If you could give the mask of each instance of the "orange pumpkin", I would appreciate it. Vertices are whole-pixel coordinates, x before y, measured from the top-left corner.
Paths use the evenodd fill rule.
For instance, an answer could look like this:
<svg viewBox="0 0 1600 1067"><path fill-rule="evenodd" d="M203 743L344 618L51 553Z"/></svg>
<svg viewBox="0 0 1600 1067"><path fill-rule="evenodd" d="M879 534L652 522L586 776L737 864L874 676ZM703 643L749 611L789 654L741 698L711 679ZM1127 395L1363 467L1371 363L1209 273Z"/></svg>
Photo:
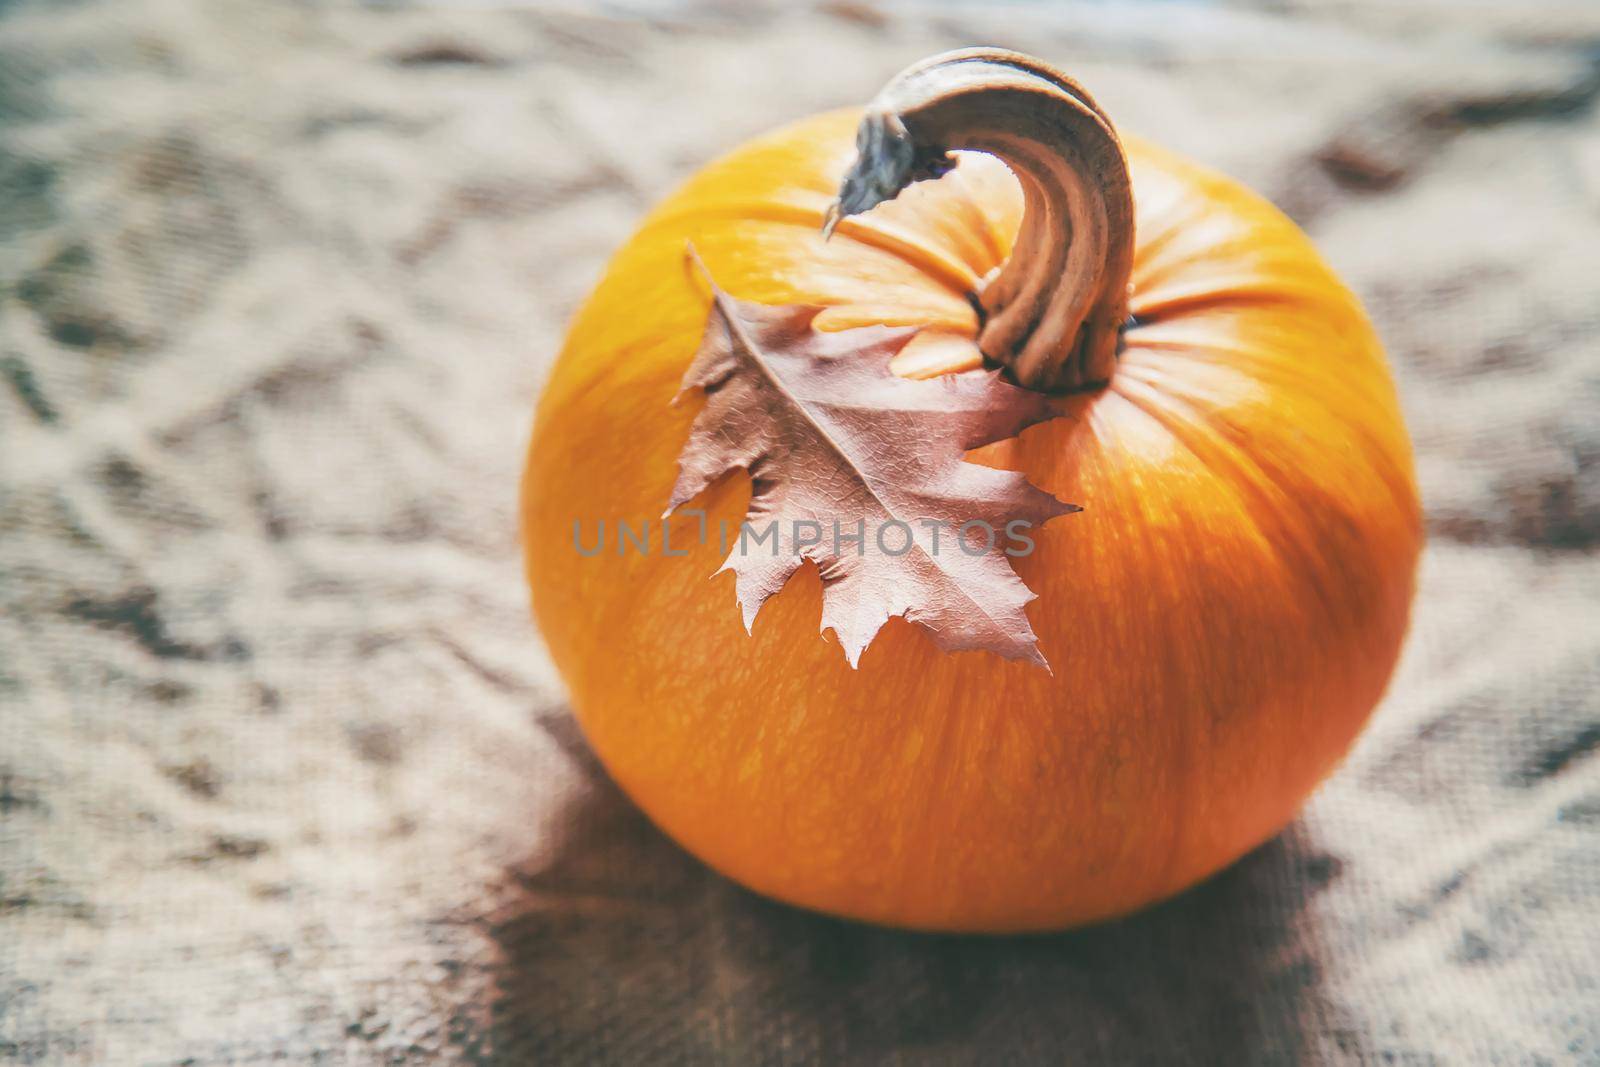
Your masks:
<svg viewBox="0 0 1600 1067"><path fill-rule="evenodd" d="M1039 62L988 49L936 58L901 75L868 111L822 114L754 141L702 170L647 217L577 316L539 405L522 495L526 563L537 618L588 739L617 782L668 834L716 869L765 895L843 916L914 928L997 931L1057 928L1122 914L1193 885L1276 833L1347 750L1385 688L1405 632L1422 534L1410 450L1383 352L1359 305L1288 218L1232 180L1132 137L1119 140L1085 92ZM819 629L821 579L804 567L745 630L716 537L697 544L693 516L672 520L673 551L575 552L574 525L655 522L667 499L698 402L672 403L707 321L709 295L684 260L690 243L723 290L761 304L823 304L820 329L899 323L922 328L894 365L899 373L926 377L999 361L1023 384L1060 391L1059 417L969 455L971 461L1024 472L1034 484L1085 509L1033 532L1038 548L1014 566L1037 598L1026 610L1052 671L980 651L945 652L905 618L891 619L853 669ZM945 148L965 149L955 169L818 235L856 149L887 124L923 171ZM741 472L698 497L711 526L742 520L752 484Z"/></svg>

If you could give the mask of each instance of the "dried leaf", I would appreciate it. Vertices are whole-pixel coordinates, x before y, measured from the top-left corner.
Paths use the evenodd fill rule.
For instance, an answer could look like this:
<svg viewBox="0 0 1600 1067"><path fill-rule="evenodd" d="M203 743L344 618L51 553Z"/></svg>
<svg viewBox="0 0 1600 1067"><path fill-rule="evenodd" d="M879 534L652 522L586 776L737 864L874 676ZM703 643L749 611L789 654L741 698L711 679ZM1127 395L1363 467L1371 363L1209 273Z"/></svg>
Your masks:
<svg viewBox="0 0 1600 1067"><path fill-rule="evenodd" d="M1022 549L1022 539L1007 538L1008 523L1038 524L1077 509L1030 485L1022 474L965 462L965 451L1011 436L1054 415L1047 396L1007 384L995 371L971 371L919 381L893 375L889 361L917 331L878 327L819 332L812 324L821 307L760 305L735 299L713 286L714 299L701 345L684 378L679 396L698 388L707 396L684 448L667 513L691 499L732 468L746 468L754 485L744 528L719 572L732 569L746 626L807 558L817 563L823 583L822 629L834 629L852 666L888 618L902 615L926 628L945 650L982 649L1047 666L1023 608L1035 596L1014 573L1004 549ZM984 552L984 526L995 534Z"/></svg>

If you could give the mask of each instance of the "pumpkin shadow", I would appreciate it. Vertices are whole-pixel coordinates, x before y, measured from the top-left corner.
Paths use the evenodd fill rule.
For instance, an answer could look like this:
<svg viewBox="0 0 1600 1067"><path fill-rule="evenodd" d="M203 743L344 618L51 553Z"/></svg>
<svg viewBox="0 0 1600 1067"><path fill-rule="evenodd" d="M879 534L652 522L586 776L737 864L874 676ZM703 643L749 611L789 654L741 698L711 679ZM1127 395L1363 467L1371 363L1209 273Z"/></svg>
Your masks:
<svg viewBox="0 0 1600 1067"><path fill-rule="evenodd" d="M1338 875L1338 861L1318 851L1299 824L1205 884L1136 916L1094 928L1054 935L983 937L905 933L836 920L767 901L711 872L668 840L611 783L568 726L564 745L590 768L589 787L571 801L560 844L512 870L513 896L489 927L500 954L488 1038L489 1063L1020 1063L1073 1061L1124 1063L1295 1063L1316 1055L1306 1031L1326 1029L1317 995L1319 945L1304 903Z"/></svg>

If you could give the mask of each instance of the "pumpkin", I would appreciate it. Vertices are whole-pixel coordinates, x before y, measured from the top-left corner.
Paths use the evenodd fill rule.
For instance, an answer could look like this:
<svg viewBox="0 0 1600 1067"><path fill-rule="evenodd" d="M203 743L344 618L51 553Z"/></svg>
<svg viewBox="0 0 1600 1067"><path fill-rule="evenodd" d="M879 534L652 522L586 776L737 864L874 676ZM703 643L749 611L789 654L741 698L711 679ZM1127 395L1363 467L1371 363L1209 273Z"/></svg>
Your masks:
<svg viewBox="0 0 1600 1067"><path fill-rule="evenodd" d="M648 215L577 315L539 402L521 495L525 564L537 620L587 738L614 779L666 833L718 871L760 893L814 910L905 928L1001 932L1060 928L1121 915L1189 887L1276 834L1347 751L1386 687L1406 629L1422 532L1409 443L1383 352L1359 304L1290 220L1232 179L1114 129L1083 88L1036 59L987 48L938 56L901 73L867 109L819 115L757 139L701 170ZM905 325L917 333L892 359L893 373L920 381L1002 367L1006 381L1050 395L1051 418L967 454L968 462L1011 472L1081 510L1033 531L1034 551L1011 562L1035 598L1026 613L1049 669L982 650L950 651L908 617L892 617L853 666L819 624L826 585L819 567L801 566L746 629L722 564L729 548L694 529L738 527L752 500L753 478L741 470L715 481L670 525L671 552L639 550L637 532L661 516L702 398L679 390L706 328L713 299L701 270L730 295L759 305L818 305L817 331ZM600 524L630 523L636 542L595 540Z"/></svg>

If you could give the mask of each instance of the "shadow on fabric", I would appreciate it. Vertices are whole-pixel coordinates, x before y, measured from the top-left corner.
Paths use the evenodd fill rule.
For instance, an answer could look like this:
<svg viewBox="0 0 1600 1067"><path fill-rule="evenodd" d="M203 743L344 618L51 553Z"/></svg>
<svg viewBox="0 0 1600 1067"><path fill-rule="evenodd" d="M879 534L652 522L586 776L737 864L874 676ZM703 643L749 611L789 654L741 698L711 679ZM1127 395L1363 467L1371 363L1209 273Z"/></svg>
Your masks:
<svg viewBox="0 0 1600 1067"><path fill-rule="evenodd" d="M1165 904L1115 923L1064 934L999 938L905 933L831 919L765 900L720 877L672 844L621 794L587 752L571 722L547 724L590 771L590 788L571 803L562 844L510 872L517 888L489 929L500 954L485 1060L490 1063L918 1063L1098 1062L1293 1063L1315 1056L1309 1035L1340 1030L1317 997L1319 944L1304 904L1339 874L1337 859L1320 853L1298 824L1209 882Z"/></svg>

